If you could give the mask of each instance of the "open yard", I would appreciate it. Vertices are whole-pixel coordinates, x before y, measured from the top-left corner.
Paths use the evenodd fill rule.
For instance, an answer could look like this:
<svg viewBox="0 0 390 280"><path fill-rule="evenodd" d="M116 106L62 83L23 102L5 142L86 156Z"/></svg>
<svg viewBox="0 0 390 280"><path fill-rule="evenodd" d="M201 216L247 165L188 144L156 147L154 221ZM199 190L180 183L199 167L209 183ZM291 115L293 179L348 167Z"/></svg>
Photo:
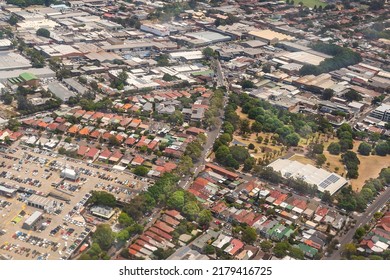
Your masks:
<svg viewBox="0 0 390 280"><path fill-rule="evenodd" d="M377 178L381 170L382 169L390 166L390 155L387 155L386 157L374 155L367 156L363 156L358 154L358 157L360 161L359 170L358 169L359 174L359 178L351 180L351 184L354 190L360 191L364 184L367 179L373 178ZM355 141L354 146L354 152L357 152L357 149L361 142L359 141Z"/></svg>

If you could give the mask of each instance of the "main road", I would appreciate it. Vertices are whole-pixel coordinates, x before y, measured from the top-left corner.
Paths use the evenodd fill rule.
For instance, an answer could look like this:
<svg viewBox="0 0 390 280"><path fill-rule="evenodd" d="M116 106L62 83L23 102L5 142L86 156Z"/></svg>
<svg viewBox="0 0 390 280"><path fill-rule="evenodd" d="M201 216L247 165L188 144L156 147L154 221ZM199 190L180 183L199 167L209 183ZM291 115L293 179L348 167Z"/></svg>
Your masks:
<svg viewBox="0 0 390 280"><path fill-rule="evenodd" d="M356 222L355 226L348 231L345 235L339 237L340 246L340 250L334 251L334 253L324 258L324 259L329 260L337 260L341 259L341 248L346 244L351 242L355 233L356 229L370 222L374 214L380 210L390 199L390 187L387 187L384 192L380 194L372 204L367 208L365 212L359 215L354 215Z"/></svg>
<svg viewBox="0 0 390 280"><path fill-rule="evenodd" d="M206 165L206 160L211 150L216 139L219 135L224 117L224 112L223 108L227 105L228 99L229 98L225 95L223 102L223 105L220 111L220 115L219 120L220 120L215 126L215 128L207 132L207 140L204 146L200 157L198 161L194 163L194 167L192 168L193 174L189 174L183 177L179 183L179 187L186 189L191 185L193 181L204 168L205 163ZM225 80L224 75L222 68L218 59L212 60L215 64L216 72L216 81L218 87L225 86L227 85Z"/></svg>

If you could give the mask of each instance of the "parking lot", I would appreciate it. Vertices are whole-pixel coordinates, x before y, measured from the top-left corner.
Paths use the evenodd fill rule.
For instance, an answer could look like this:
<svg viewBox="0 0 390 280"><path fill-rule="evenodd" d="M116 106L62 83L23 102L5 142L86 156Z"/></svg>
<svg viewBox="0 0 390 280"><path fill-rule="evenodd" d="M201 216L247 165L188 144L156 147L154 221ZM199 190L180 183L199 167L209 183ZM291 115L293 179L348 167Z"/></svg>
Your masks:
<svg viewBox="0 0 390 280"><path fill-rule="evenodd" d="M19 189L17 196L13 198L0 197L0 255L16 259L55 259L68 258L75 248L86 238L92 227L88 225L80 213L89 197L90 190L102 190L112 193L118 200L128 201L153 182L144 180L137 180L134 175L112 170L108 168L90 164L78 160L65 158L56 154L41 150L22 147L18 147L4 153L0 152L0 185ZM38 226L36 230L23 230L22 226L25 220L37 210L44 211L27 205L26 201L33 193L54 200L56 208L52 212L44 213L44 222ZM77 169L80 173L79 181L73 182L60 178L60 171L65 168Z"/></svg>

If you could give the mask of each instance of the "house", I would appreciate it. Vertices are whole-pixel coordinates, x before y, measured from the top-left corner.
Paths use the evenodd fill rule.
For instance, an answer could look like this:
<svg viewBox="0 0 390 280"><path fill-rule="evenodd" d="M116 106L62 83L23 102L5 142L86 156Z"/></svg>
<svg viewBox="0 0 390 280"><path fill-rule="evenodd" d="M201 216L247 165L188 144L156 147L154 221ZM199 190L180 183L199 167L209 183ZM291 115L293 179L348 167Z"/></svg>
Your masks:
<svg viewBox="0 0 390 280"><path fill-rule="evenodd" d="M223 251L227 253L233 256L239 253L242 248L244 247L244 243L240 240L238 239L234 239L230 241L230 245Z"/></svg>
<svg viewBox="0 0 390 280"><path fill-rule="evenodd" d="M99 160L103 161L108 160L108 159L111 155L112 154L110 150L106 149L105 150L101 152L98 158L99 158Z"/></svg>
<svg viewBox="0 0 390 280"><path fill-rule="evenodd" d="M83 157L89 150L89 147L85 146L79 146L79 148L77 152L77 156L78 155Z"/></svg>
<svg viewBox="0 0 390 280"><path fill-rule="evenodd" d="M85 155L85 159L86 158L93 161L98 157L100 150L96 148L92 147L91 147Z"/></svg>

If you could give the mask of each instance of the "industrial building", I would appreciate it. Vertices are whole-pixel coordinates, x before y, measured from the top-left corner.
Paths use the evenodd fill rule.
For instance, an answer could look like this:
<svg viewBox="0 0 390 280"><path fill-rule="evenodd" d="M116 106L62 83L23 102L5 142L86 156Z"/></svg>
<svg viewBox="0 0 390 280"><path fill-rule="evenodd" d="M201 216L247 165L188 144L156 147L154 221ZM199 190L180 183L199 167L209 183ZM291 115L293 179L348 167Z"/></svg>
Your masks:
<svg viewBox="0 0 390 280"><path fill-rule="evenodd" d="M17 53L9 51L3 51L1 52L0 53L0 71L5 70L6 70L26 69L31 67L31 65L30 61L21 55Z"/></svg>
<svg viewBox="0 0 390 280"><path fill-rule="evenodd" d="M313 185L317 186L319 191L322 192L328 191L332 195L349 182L346 179L335 173L331 173L323 169L318 168L313 166L309 164L303 164L299 162L286 159L278 159L267 166L272 167L275 171L280 172L284 178L290 178L301 179L307 183Z"/></svg>
<svg viewBox="0 0 390 280"><path fill-rule="evenodd" d="M60 82L55 81L48 84L48 90L63 101L66 102L68 101L70 97L73 97L77 95L66 88L66 87L59 83Z"/></svg>
<svg viewBox="0 0 390 280"><path fill-rule="evenodd" d="M158 24L145 23L140 26L140 30L151 33L158 36L168 36L170 35L170 31L169 28L163 25L159 24Z"/></svg>
<svg viewBox="0 0 390 280"><path fill-rule="evenodd" d="M2 186L0 186L0 195L3 196L8 197L10 198L15 196L17 191L16 189L13 189Z"/></svg>
<svg viewBox="0 0 390 280"><path fill-rule="evenodd" d="M47 211L49 211L54 208L55 201L49 198L33 194L27 200L27 205L30 206Z"/></svg>
<svg viewBox="0 0 390 280"><path fill-rule="evenodd" d="M26 230L30 230L33 229L36 224L41 220L43 213L39 211L35 211L30 217L26 219L26 220L23 224L22 228Z"/></svg>
<svg viewBox="0 0 390 280"><path fill-rule="evenodd" d="M66 179L73 181L77 181L79 177L79 173L72 169L66 168L62 170L60 174L60 177Z"/></svg>
<svg viewBox="0 0 390 280"><path fill-rule="evenodd" d="M112 209L114 208L103 206L92 206L90 210L93 215L103 218L107 220L109 220L115 213L116 212Z"/></svg>

